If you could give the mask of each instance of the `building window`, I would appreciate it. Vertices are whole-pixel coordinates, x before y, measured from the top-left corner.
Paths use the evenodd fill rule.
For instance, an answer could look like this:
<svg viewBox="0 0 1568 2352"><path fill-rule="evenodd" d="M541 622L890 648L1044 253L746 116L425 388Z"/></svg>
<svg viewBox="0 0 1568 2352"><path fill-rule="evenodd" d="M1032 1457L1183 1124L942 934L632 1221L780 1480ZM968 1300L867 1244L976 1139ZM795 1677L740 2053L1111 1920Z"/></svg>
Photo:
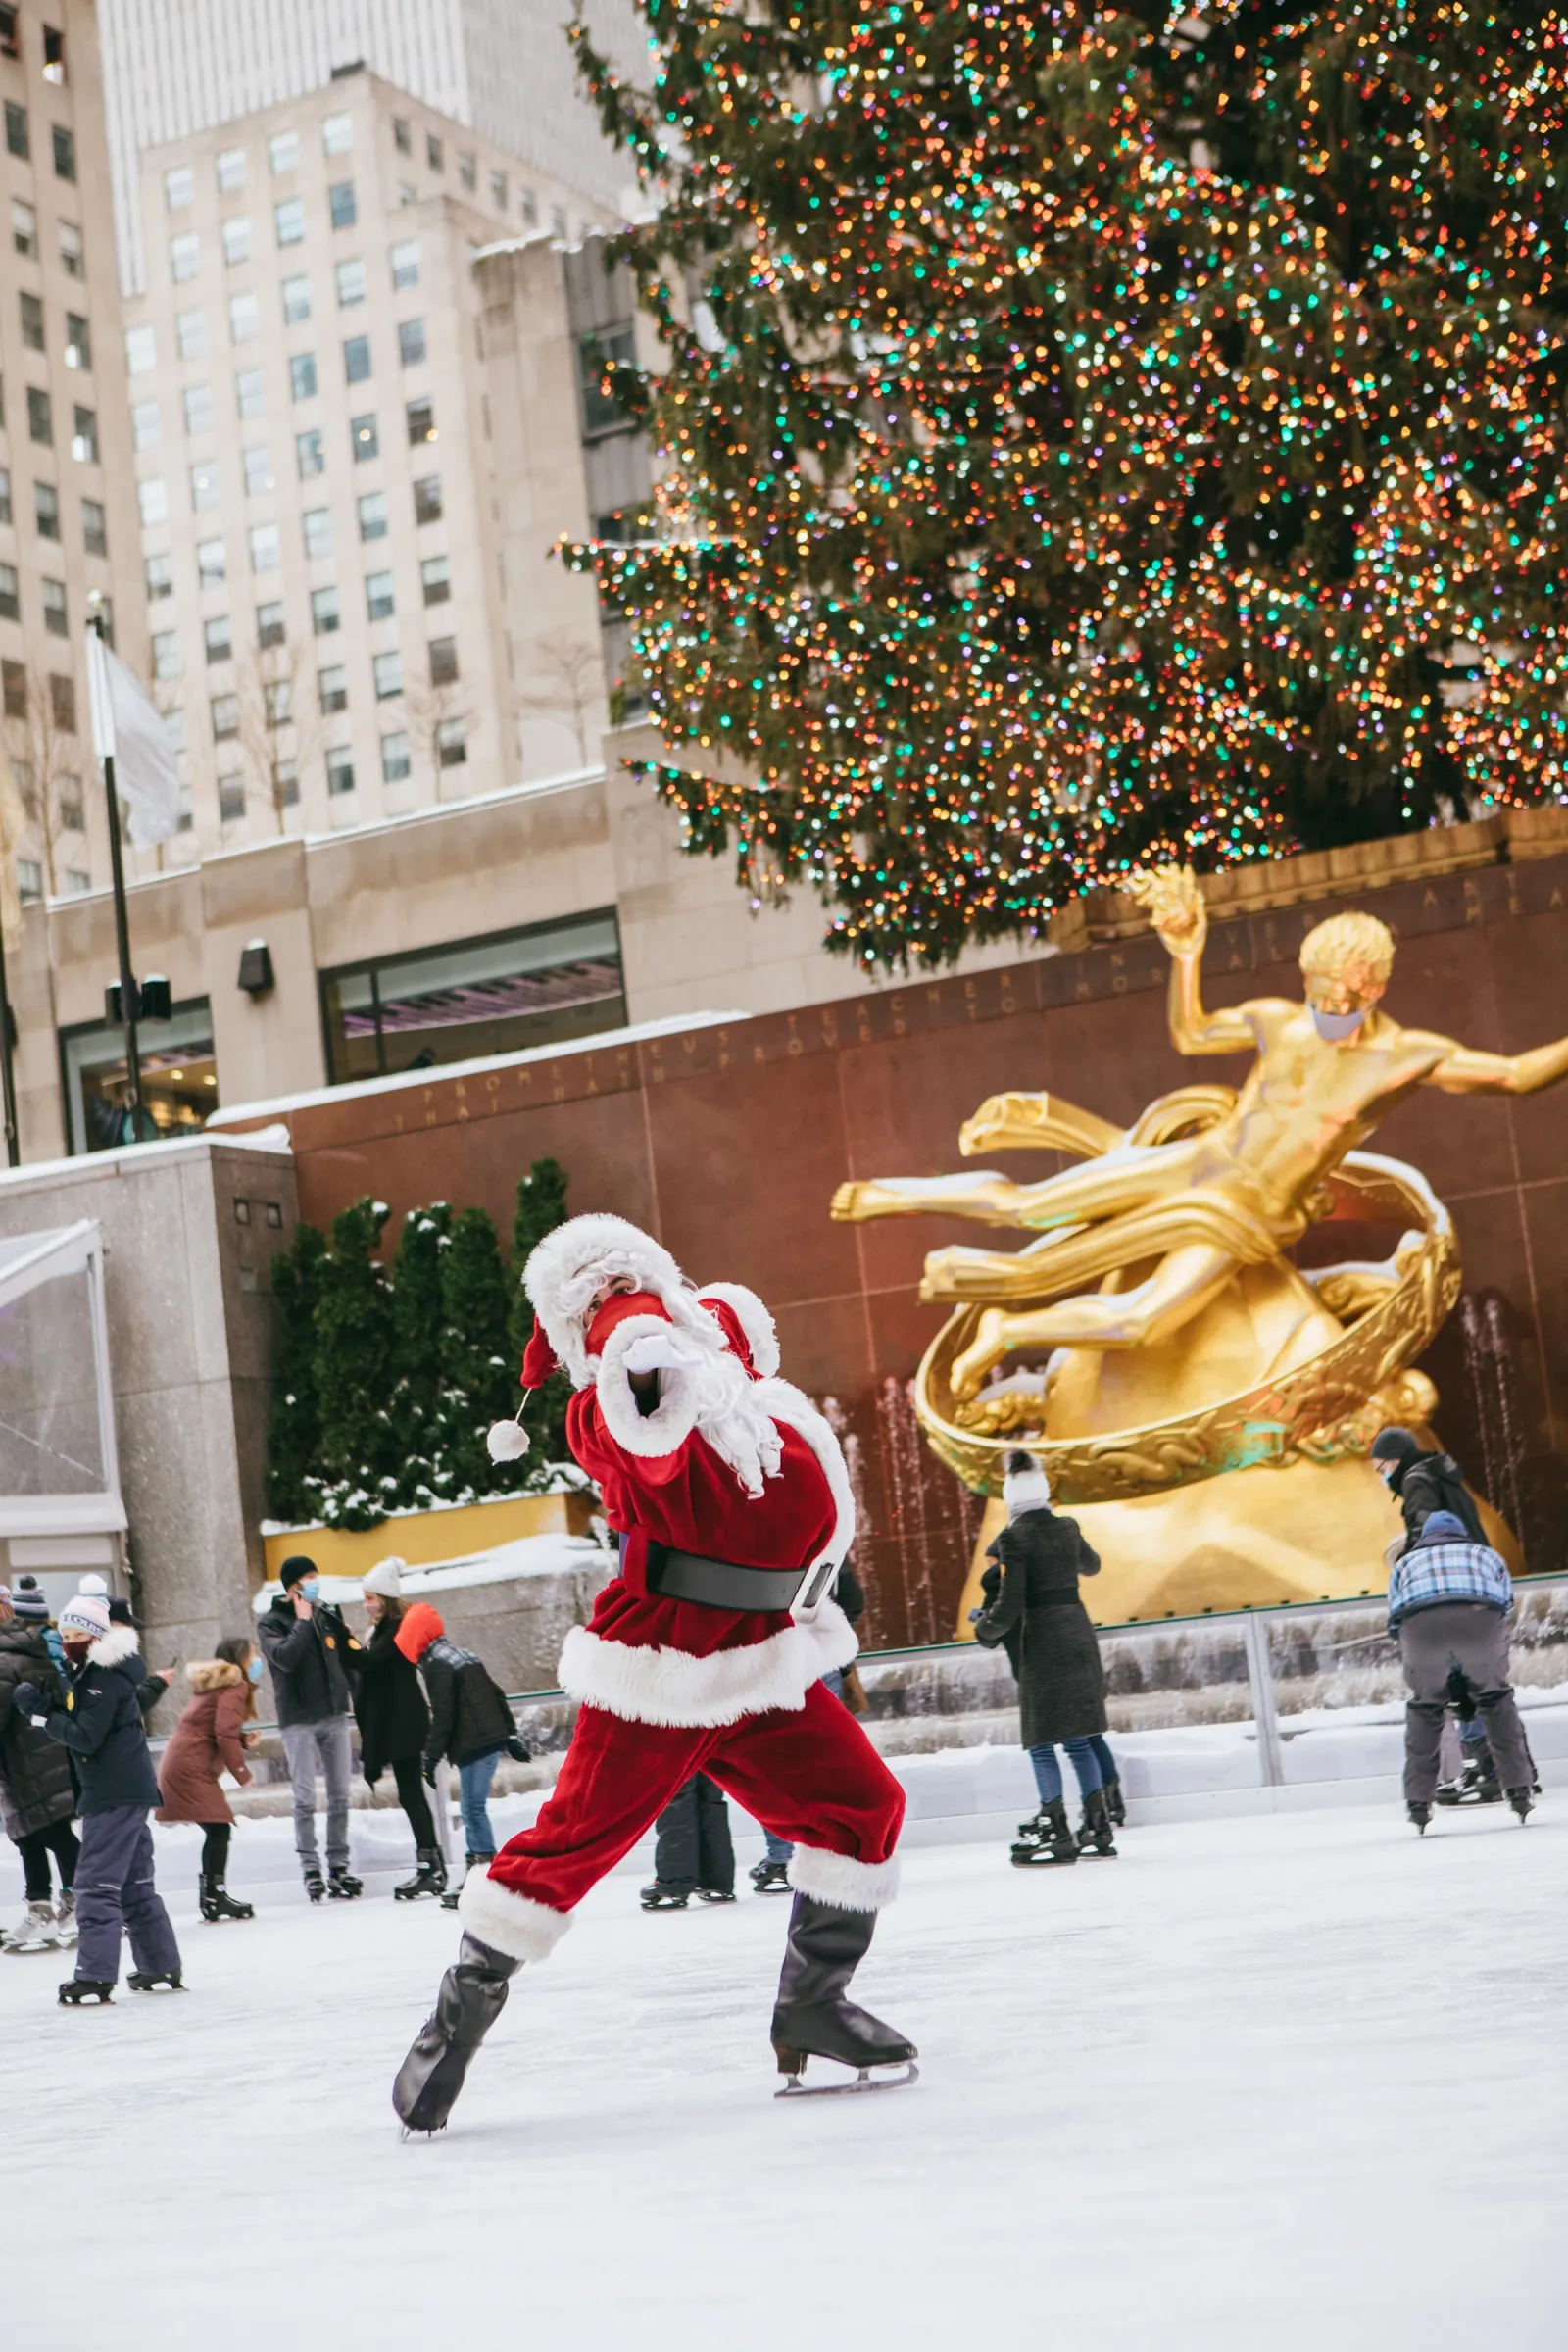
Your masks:
<svg viewBox="0 0 1568 2352"><path fill-rule="evenodd" d="M263 372L259 368L240 371L235 378L237 412L242 420L256 419L264 414L265 396Z"/></svg>
<svg viewBox="0 0 1568 2352"><path fill-rule="evenodd" d="M368 338L363 335L344 340L343 351L346 382L351 385L368 379L371 373L370 348Z"/></svg>
<svg viewBox="0 0 1568 2352"><path fill-rule="evenodd" d="M212 432L214 419L211 388L204 384L187 387L183 394L184 430L187 436L203 436Z"/></svg>
<svg viewBox="0 0 1568 2352"><path fill-rule="evenodd" d="M285 679L268 683L264 687L263 707L265 723L269 729L275 730L290 723L293 714L292 704L292 680Z"/></svg>
<svg viewBox="0 0 1568 2352"><path fill-rule="evenodd" d="M44 315L42 301L32 293L23 292L20 296L21 338L24 347L40 352L45 350Z"/></svg>
<svg viewBox="0 0 1568 2352"><path fill-rule="evenodd" d="M459 171L460 182L465 189L471 192L476 188L477 176L476 157L470 152L466 152L459 155Z"/></svg>
<svg viewBox="0 0 1568 2352"><path fill-rule="evenodd" d="M361 497L357 503L360 533L361 539L368 542L384 538L387 534L387 511L385 493L375 492Z"/></svg>
<svg viewBox="0 0 1568 2352"><path fill-rule="evenodd" d="M71 676L51 672L49 680L51 719L55 727L62 732L75 733L75 695L74 682ZM74 795L77 821L74 829L80 830L80 784L76 784ZM61 778L62 800L63 804L66 778ZM65 808L62 804L62 815L65 822Z"/></svg>
<svg viewBox="0 0 1568 2352"><path fill-rule="evenodd" d="M215 464L207 462L189 467L189 483L192 512L210 512L218 503L218 470Z"/></svg>
<svg viewBox="0 0 1568 2352"><path fill-rule="evenodd" d="M179 313L176 318L176 341L179 358L190 359L203 356L206 350L206 323L204 311L190 310Z"/></svg>
<svg viewBox="0 0 1568 2352"><path fill-rule="evenodd" d="M6 718L26 719L28 710L25 665L7 660L0 662L0 699Z"/></svg>
<svg viewBox="0 0 1568 2352"><path fill-rule="evenodd" d="M274 522L252 526L248 534L250 563L253 573L259 574L278 569L280 560L279 528Z"/></svg>
<svg viewBox="0 0 1568 2352"><path fill-rule="evenodd" d="M243 147L233 147L220 152L216 159L216 174L218 189L222 193L236 192L245 185L247 174L246 155Z"/></svg>
<svg viewBox="0 0 1568 2352"><path fill-rule="evenodd" d="M289 362L292 396L296 402L315 397L318 390L317 365L314 353L293 355Z"/></svg>
<svg viewBox="0 0 1568 2352"><path fill-rule="evenodd" d="M45 25L43 29L43 78L56 86L63 86L67 80L65 35L61 29Z"/></svg>
<svg viewBox="0 0 1568 2352"><path fill-rule="evenodd" d="M422 525L439 519L444 512L440 477L432 476L417 480L413 484L416 524Z"/></svg>
<svg viewBox="0 0 1568 2352"><path fill-rule="evenodd" d="M272 763L272 783L275 806L280 809L297 806L299 801L298 760L291 756L276 758Z"/></svg>
<svg viewBox="0 0 1568 2352"><path fill-rule="evenodd" d="M410 121L406 118L393 118L392 126L395 151L404 155L412 155L412 137Z"/></svg>
<svg viewBox="0 0 1568 2352"><path fill-rule="evenodd" d="M0 8L0 56L18 60L22 55L20 24L20 9L16 6L8 5Z"/></svg>
<svg viewBox="0 0 1568 2352"><path fill-rule="evenodd" d="M355 463L362 463L377 458L379 454L378 428L375 416L371 415L357 417L351 420L351 442Z"/></svg>
<svg viewBox="0 0 1568 2352"><path fill-rule="evenodd" d="M188 209L193 201L194 183L193 171L188 167L175 167L164 172L164 187L166 208L171 211Z"/></svg>
<svg viewBox="0 0 1568 2352"><path fill-rule="evenodd" d="M236 773L219 778L219 806L220 822L226 824L243 820L246 808L246 793L243 775Z"/></svg>
<svg viewBox="0 0 1568 2352"><path fill-rule="evenodd" d="M69 635L67 593L65 583L46 578L41 581L41 599L46 630L63 638Z"/></svg>
<svg viewBox="0 0 1568 2352"><path fill-rule="evenodd" d="M318 673L318 688L320 708L323 714L332 714L346 710L348 704L347 671L345 666L336 665L320 669Z"/></svg>
<svg viewBox="0 0 1568 2352"><path fill-rule="evenodd" d="M163 726L172 749L182 754L187 747L187 743L184 711L181 707L161 713Z"/></svg>
<svg viewBox="0 0 1568 2352"><path fill-rule="evenodd" d="M228 694L213 698L211 704L212 732L215 742L233 740L238 737L240 714L238 695Z"/></svg>
<svg viewBox="0 0 1568 2352"><path fill-rule="evenodd" d="M612 909L560 922L471 939L322 974L321 992L328 1074L334 1084L563 1042L624 1025L626 1013L618 932Z"/></svg>
<svg viewBox="0 0 1568 2352"><path fill-rule="evenodd" d="M66 274L78 280L84 277L84 252L80 228L71 223L61 222L58 226L58 246L61 265Z"/></svg>
<svg viewBox="0 0 1568 2352"><path fill-rule="evenodd" d="M252 256L252 230L250 218L246 215L228 219L221 225L221 240L225 266L231 268L247 263Z"/></svg>
<svg viewBox="0 0 1568 2352"><path fill-rule="evenodd" d="M11 218L14 249L24 258L38 258L37 217L35 207L22 199L13 199L11 205Z"/></svg>
<svg viewBox="0 0 1568 2352"><path fill-rule="evenodd" d="M259 332L259 297L254 293L247 292L230 297L228 308L231 343L238 345L256 338Z"/></svg>
<svg viewBox="0 0 1568 2352"><path fill-rule="evenodd" d="M466 720L460 716L439 721L435 733L435 754L438 766L444 769L466 763Z"/></svg>
<svg viewBox="0 0 1568 2352"><path fill-rule="evenodd" d="M310 599L313 631L318 636L335 633L340 627L340 610L339 591L334 585L313 591Z"/></svg>
<svg viewBox="0 0 1568 2352"><path fill-rule="evenodd" d="M0 564L0 617L16 620L21 618L19 575L14 565Z"/></svg>
<svg viewBox="0 0 1568 2352"><path fill-rule="evenodd" d="M35 860L18 858L15 864L20 899L24 905L40 903L43 897L43 873L41 864Z"/></svg>
<svg viewBox="0 0 1568 2352"><path fill-rule="evenodd" d="M51 130L54 168L57 177L73 183L76 177L76 155L74 131L66 125L54 124Z"/></svg>
<svg viewBox="0 0 1568 2352"><path fill-rule="evenodd" d="M328 752L326 756L326 774L328 794L334 797L353 792L355 781L352 752L346 748Z"/></svg>
<svg viewBox="0 0 1568 2352"><path fill-rule="evenodd" d="M67 312L65 359L67 367L89 371L92 367L91 342L89 322L84 317Z"/></svg>
<svg viewBox="0 0 1568 2352"><path fill-rule="evenodd" d="M532 227L537 225L538 218L538 197L532 189L524 187L519 190L519 211L525 225Z"/></svg>
<svg viewBox="0 0 1568 2352"><path fill-rule="evenodd" d="M83 869L68 867L64 876L65 885L64 896L69 897L75 897L87 895L91 888L90 874Z"/></svg>
<svg viewBox="0 0 1568 2352"><path fill-rule="evenodd" d="M425 322L421 318L400 322L398 332L400 361L405 368L421 365L426 361L427 353Z"/></svg>
<svg viewBox="0 0 1568 2352"><path fill-rule="evenodd" d="M304 203L302 199L290 198L274 204L274 220L275 242L280 249L302 242L305 234Z"/></svg>
<svg viewBox="0 0 1568 2352"><path fill-rule="evenodd" d="M146 557L144 564L146 593L149 603L172 595L172 560L167 553Z"/></svg>
<svg viewBox="0 0 1568 2352"><path fill-rule="evenodd" d="M172 679L180 674L181 664L178 636L174 630L155 634L152 640L153 669L155 678L161 680Z"/></svg>
<svg viewBox="0 0 1568 2352"><path fill-rule="evenodd" d="M63 774L58 778L56 800L63 828L80 834L85 833L85 815L80 780L76 775ZM74 732L74 685L70 677L51 677L51 684L57 709L57 723L64 731Z"/></svg>
<svg viewBox="0 0 1568 2352"><path fill-rule="evenodd" d="M325 117L322 125L322 150L328 156L351 152L354 140L354 120L351 113L345 112Z"/></svg>
<svg viewBox="0 0 1568 2352"><path fill-rule="evenodd" d="M332 523L330 510L325 507L306 512L302 519L305 551L309 560L319 560L329 558L333 551Z"/></svg>
<svg viewBox="0 0 1568 2352"><path fill-rule="evenodd" d="M302 480L317 477L324 471L324 436L321 428L312 428L296 435L297 473Z"/></svg>
<svg viewBox="0 0 1568 2352"><path fill-rule="evenodd" d="M310 318L312 310L309 278L305 275L294 275L283 280L281 290L284 324L306 323Z"/></svg>
<svg viewBox="0 0 1568 2352"><path fill-rule="evenodd" d="M29 435L34 442L46 446L53 445L52 407L49 393L41 388L28 385L26 396Z"/></svg>
<svg viewBox="0 0 1568 2352"><path fill-rule="evenodd" d="M171 240L169 250L171 277L177 283L187 282L199 274L200 255L199 239L194 232L187 232Z"/></svg>
<svg viewBox="0 0 1568 2352"><path fill-rule="evenodd" d="M437 440L437 433L433 417L433 402L428 396L407 403L406 412L408 437L411 447Z"/></svg>
<svg viewBox="0 0 1568 2352"><path fill-rule="evenodd" d="M602 387L602 378L608 366L631 364L634 359L634 330L629 321L590 331L578 338L578 368L583 437L592 439L608 432L628 429L628 421Z"/></svg>
<svg viewBox="0 0 1568 2352"><path fill-rule="evenodd" d="M267 445L255 445L245 449L242 454L244 483L247 496L255 496L270 491L275 484L270 449Z"/></svg>
<svg viewBox="0 0 1568 2352"><path fill-rule="evenodd" d="M431 686L442 686L456 682L459 676L457 643L454 636L429 641L429 673Z"/></svg>
<svg viewBox="0 0 1568 2352"><path fill-rule="evenodd" d="M363 258L337 264L335 274L337 297L340 307L354 307L367 299L367 268Z"/></svg>
<svg viewBox="0 0 1568 2352"><path fill-rule="evenodd" d="M393 290L398 291L413 287L420 283L420 246L416 239L393 245L390 254L390 261Z"/></svg>
<svg viewBox="0 0 1568 2352"><path fill-rule="evenodd" d="M269 602L258 605L257 613L258 647L265 651L283 644L286 640L285 608L281 602Z"/></svg>
<svg viewBox="0 0 1568 2352"><path fill-rule="evenodd" d="M219 538L199 542L196 550L199 587L204 592L226 582L226 560L225 543Z"/></svg>
<svg viewBox="0 0 1568 2352"><path fill-rule="evenodd" d="M161 439L161 416L159 405L156 401L133 404L131 412L133 446L138 451L159 447Z"/></svg>
<svg viewBox="0 0 1568 2352"><path fill-rule="evenodd" d="M432 132L426 132L426 151L428 168L433 172L444 172L444 144L442 138Z"/></svg>
<svg viewBox="0 0 1568 2352"><path fill-rule="evenodd" d="M9 467L0 466L0 522L10 526L13 521L11 476Z"/></svg>
<svg viewBox="0 0 1568 2352"><path fill-rule="evenodd" d="M97 416L95 411L75 405L73 412L73 433L70 452L76 463L98 465L100 457Z"/></svg>
<svg viewBox="0 0 1568 2352"><path fill-rule="evenodd" d="M340 230L356 224L358 217L354 182L333 183L328 190L329 214L333 230Z"/></svg>
<svg viewBox="0 0 1568 2352"><path fill-rule="evenodd" d="M406 181L399 181L397 187L397 200L400 207L413 206L417 200L417 192L414 185Z"/></svg>
<svg viewBox="0 0 1568 2352"><path fill-rule="evenodd" d="M108 557L106 510L101 502L83 498L81 506L84 550L88 555Z"/></svg>
<svg viewBox="0 0 1568 2352"><path fill-rule="evenodd" d="M169 514L167 482L161 476L140 481L137 486L140 520L144 527L155 527L168 521Z"/></svg>
<svg viewBox="0 0 1568 2352"><path fill-rule="evenodd" d="M156 352L154 332L152 326L138 326L127 330L124 338L127 371L132 375L152 371L156 366Z"/></svg>
<svg viewBox="0 0 1568 2352"><path fill-rule="evenodd" d="M398 732L382 736L380 741L381 768L384 782L391 783L406 780L412 771L409 739L406 733Z"/></svg>
<svg viewBox="0 0 1568 2352"><path fill-rule="evenodd" d="M9 153L22 160L26 160L31 156L27 114L24 108L7 101L4 108L6 146Z"/></svg>
<svg viewBox="0 0 1568 2352"><path fill-rule="evenodd" d="M372 671L376 700L394 699L403 693L403 670L401 654L395 650L372 657Z"/></svg>
<svg viewBox="0 0 1568 2352"><path fill-rule="evenodd" d="M491 202L504 212L507 208L509 201L509 188L508 177L505 172L492 169L489 175Z"/></svg>
<svg viewBox="0 0 1568 2352"><path fill-rule="evenodd" d="M53 484L34 482L35 530L40 538L56 541L60 539L60 507L58 491Z"/></svg>
<svg viewBox="0 0 1568 2352"><path fill-rule="evenodd" d="M211 1014L205 998L176 1003L172 1019L141 1033L142 1101L160 1136L171 1138L198 1133L219 1105ZM130 1141L125 1101L127 1081L122 1028L95 1024L61 1031L70 1148L74 1154L113 1149Z"/></svg>
<svg viewBox="0 0 1568 2352"><path fill-rule="evenodd" d="M366 587L368 618L373 622L393 617L395 611L394 577L390 571L382 571L366 576Z"/></svg>
<svg viewBox="0 0 1568 2352"><path fill-rule="evenodd" d="M224 614L208 620L204 624L204 640L206 660L209 664L226 662L232 658L232 642L230 618Z"/></svg>
<svg viewBox="0 0 1568 2352"><path fill-rule="evenodd" d="M449 601L451 592L449 559L443 556L426 560L419 565L424 605L431 606Z"/></svg>
<svg viewBox="0 0 1568 2352"><path fill-rule="evenodd" d="M274 134L269 141L269 161L271 173L275 176L296 171L299 161L299 140L297 131L289 129Z"/></svg>

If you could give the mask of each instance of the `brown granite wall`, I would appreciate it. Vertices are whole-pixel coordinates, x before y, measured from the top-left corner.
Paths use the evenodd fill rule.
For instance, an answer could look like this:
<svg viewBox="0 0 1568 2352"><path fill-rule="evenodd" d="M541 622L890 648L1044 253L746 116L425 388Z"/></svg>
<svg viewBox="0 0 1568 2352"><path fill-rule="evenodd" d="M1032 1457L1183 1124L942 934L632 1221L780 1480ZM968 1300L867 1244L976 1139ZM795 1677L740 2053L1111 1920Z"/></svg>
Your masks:
<svg viewBox="0 0 1568 2352"><path fill-rule="evenodd" d="M957 1164L957 1126L988 1094L1009 1087L1048 1088L1118 1121L1193 1076L1241 1078L1246 1062L1183 1062L1164 1024L1165 955L1148 935L959 980L937 981L835 1004L311 1105L291 1113L302 1214L322 1223L359 1193L375 1192L401 1213L437 1198L483 1203L506 1229L517 1174L548 1152L569 1169L573 1209L613 1209L652 1228L695 1276L749 1282L777 1311L787 1373L815 1396L836 1398L861 1480L875 1645L947 1638L974 1521L973 1505L914 1442L903 1388L939 1317L914 1299L925 1249L974 1235L938 1220L855 1228L828 1222L831 1190L845 1175L933 1174ZM1417 1164L1455 1212L1467 1298L1428 1360L1443 1396L1443 1435L1522 1534L1534 1570L1562 1568L1568 1383L1568 1090L1517 1101L1419 1094L1390 1117L1373 1146ZM1512 1052L1568 1032L1568 856L1405 884L1215 924L1205 963L1211 1002L1298 991L1295 955L1304 932L1334 906L1358 904L1388 921L1401 944L1388 1009L1480 1047ZM1317 1237L1329 1257L1347 1255L1345 1229ZM1015 1172L1044 1173L1038 1154Z"/></svg>

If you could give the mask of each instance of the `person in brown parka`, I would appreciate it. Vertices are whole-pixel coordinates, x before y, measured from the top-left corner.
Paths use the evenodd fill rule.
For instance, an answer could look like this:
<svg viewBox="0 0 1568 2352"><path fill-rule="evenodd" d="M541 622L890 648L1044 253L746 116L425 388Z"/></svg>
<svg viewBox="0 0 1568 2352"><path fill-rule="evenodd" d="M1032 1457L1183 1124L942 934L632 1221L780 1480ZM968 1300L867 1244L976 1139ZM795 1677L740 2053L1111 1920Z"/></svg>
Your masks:
<svg viewBox="0 0 1568 2352"><path fill-rule="evenodd" d="M161 1822L194 1822L204 1828L199 1908L205 1921L254 1918L254 1906L231 1899L224 1884L233 1813L219 1783L219 1772L226 1768L243 1787L253 1779L243 1751L256 1740L244 1728L256 1715L255 1688L265 1667L256 1646L241 1636L220 1641L212 1661L192 1661L185 1670L193 1693L164 1752L159 1778L163 1801L155 1817Z"/></svg>

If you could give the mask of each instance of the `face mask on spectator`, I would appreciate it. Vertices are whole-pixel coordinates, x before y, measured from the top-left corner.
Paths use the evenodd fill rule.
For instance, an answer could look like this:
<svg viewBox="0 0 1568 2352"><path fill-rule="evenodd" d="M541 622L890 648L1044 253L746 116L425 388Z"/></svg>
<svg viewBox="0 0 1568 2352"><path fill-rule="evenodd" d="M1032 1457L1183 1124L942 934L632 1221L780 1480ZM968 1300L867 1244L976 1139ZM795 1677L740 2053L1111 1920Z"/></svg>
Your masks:
<svg viewBox="0 0 1568 2352"><path fill-rule="evenodd" d="M247 1676L251 1683L260 1684L264 1671L264 1660L258 1657L250 1659L246 1669Z"/></svg>
<svg viewBox="0 0 1568 2352"><path fill-rule="evenodd" d="M299 1588L304 1597L309 1601L314 1602L319 1597L320 1586L320 1578L313 1576L302 1579Z"/></svg>

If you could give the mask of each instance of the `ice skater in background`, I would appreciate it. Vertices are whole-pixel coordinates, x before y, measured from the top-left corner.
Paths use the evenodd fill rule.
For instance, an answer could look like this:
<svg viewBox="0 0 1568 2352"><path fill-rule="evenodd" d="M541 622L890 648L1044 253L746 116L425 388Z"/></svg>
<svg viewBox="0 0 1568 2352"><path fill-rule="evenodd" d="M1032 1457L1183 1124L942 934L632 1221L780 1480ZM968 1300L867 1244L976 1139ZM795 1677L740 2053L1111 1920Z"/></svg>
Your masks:
<svg viewBox="0 0 1568 2352"><path fill-rule="evenodd" d="M466 1834L466 1870L487 1867L496 1854L496 1840L488 1810L490 1787L503 1754L524 1762L529 1752L520 1739L506 1695L477 1655L451 1640L436 1609L425 1601L415 1601L406 1609L396 1630L397 1644L405 1659L421 1670L427 1694L430 1718L424 1756L424 1779L433 1789L439 1761L447 1758L459 1773L461 1810ZM462 1889L452 1887L440 1896L442 1908L457 1909Z"/></svg>
<svg viewBox="0 0 1568 2352"><path fill-rule="evenodd" d="M64 1695L45 1637L46 1607L38 1593L39 1614L28 1616L17 1605L18 1597L0 1583L0 1817L23 1861L26 1909L17 1930L1 1940L12 1955L38 1953L75 1940L74 1885L80 1844L73 1826L77 1796L67 1752L14 1704L17 1688L26 1681L51 1707L60 1705ZM52 1901L50 1855L60 1878L58 1909Z"/></svg>
<svg viewBox="0 0 1568 2352"><path fill-rule="evenodd" d="M1022 1825L1010 1854L1015 1865L1075 1863L1081 1849L1111 1857L1115 1851L1102 1758L1106 1722L1103 1670L1094 1627L1079 1595L1079 1577L1098 1574L1101 1562L1074 1520L1052 1511L1050 1485L1037 1458L1020 1449L1006 1456L1004 1493L1009 1519L989 1549L999 1566L982 1579L987 1604L974 1614L976 1639L988 1647L1005 1646L1019 1687L1021 1741L1031 1758L1041 1802L1038 1816ZM1066 1746L1085 1804L1083 1830L1075 1836L1066 1813L1057 1744Z"/></svg>
<svg viewBox="0 0 1568 2352"><path fill-rule="evenodd" d="M1423 1835L1431 1819L1439 1775L1442 1731L1455 1672L1462 1676L1481 1717L1506 1799L1522 1823L1533 1809L1533 1767L1508 1677L1512 1585L1505 1562L1492 1547L1472 1541L1460 1517L1440 1509L1426 1516L1418 1538L1391 1569L1388 1588L1389 1631L1397 1636L1409 1696L1406 1714L1404 1788L1408 1818Z"/></svg>
<svg viewBox="0 0 1568 2352"><path fill-rule="evenodd" d="M725 1284L698 1292L659 1243L617 1217L590 1215L560 1226L531 1254L523 1279L538 1319L522 1372L525 1388L540 1385L560 1362L574 1383L566 1428L573 1456L600 1485L609 1525L625 1538L619 1572L600 1592L590 1624L567 1635L559 1677L581 1706L557 1786L533 1828L509 1840L488 1870L469 1875L459 1905L464 1944L393 2087L396 2111L411 2130L441 2129L519 1964L544 1960L567 1930L575 1904L629 1851L676 1790L700 1770L795 1847L786 1951L770 2031L780 2070L797 2092L809 2056L835 2059L871 2081L911 2080L912 2043L845 1998L881 1908L895 1896L904 1792L854 1718L821 1687L821 1675L855 1656L856 1637L826 1591L854 1537L854 1508L839 1442L806 1397L780 1378L773 1321L753 1294Z"/></svg>

